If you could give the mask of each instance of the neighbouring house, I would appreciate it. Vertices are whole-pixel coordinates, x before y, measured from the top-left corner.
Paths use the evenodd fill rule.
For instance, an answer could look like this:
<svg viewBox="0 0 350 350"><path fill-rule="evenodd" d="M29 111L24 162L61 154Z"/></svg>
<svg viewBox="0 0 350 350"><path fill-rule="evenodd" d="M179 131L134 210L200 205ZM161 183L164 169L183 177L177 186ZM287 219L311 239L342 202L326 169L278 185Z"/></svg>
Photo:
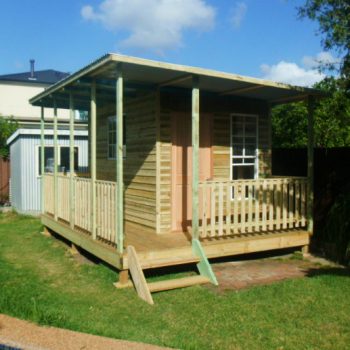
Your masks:
<svg viewBox="0 0 350 350"><path fill-rule="evenodd" d="M37 128L40 123L40 108L33 107L29 102L29 99L41 92L53 84L70 75L66 73L50 69L51 70L35 70L35 64L34 60L30 60L30 69L28 72L0 75L0 115L7 117L11 117L18 122L20 127L30 128L31 127ZM58 110L58 121L63 123L69 121L69 113L65 110ZM53 119L53 108L49 108L46 112L47 120Z"/></svg>
<svg viewBox="0 0 350 350"><path fill-rule="evenodd" d="M10 157L12 180L9 173L4 170L0 176L7 181L3 186L3 195L8 197L9 192L5 193L6 190L10 189L10 200L13 207L20 212L29 213L40 213L40 187L38 184L39 179L33 163L26 163L26 156L34 157L35 153L31 146L31 141L34 146L38 138L40 144L40 124L41 112L40 108L32 106L29 102L30 98L39 93L44 91L50 86L69 76L70 74L50 69L48 70L35 70L34 60L30 60L30 68L29 72L0 75L0 116L7 118L13 118L18 124L20 130L10 137ZM63 132L59 135L60 143L64 144L65 140L63 136L67 131L69 124L70 112L64 109L57 109L57 114L58 128ZM75 111L75 128L78 130L85 130L85 135L87 126L85 120L87 117L87 111ZM48 129L52 128L54 114L55 110L54 107L45 109L46 117L46 124Z"/></svg>
<svg viewBox="0 0 350 350"><path fill-rule="evenodd" d="M34 215L39 215L41 211L41 188L40 186L42 177L41 170L41 133L40 129L28 128L20 128L7 140L10 150L11 160L10 164L11 172L10 190L11 196L11 205L19 213ZM87 130L74 130L74 167L73 172L83 174L88 171L88 134ZM60 173L68 173L72 170L70 169L69 138L69 130L57 130L58 164ZM53 156L54 152L53 145L53 130L47 129L44 135L44 161L43 165L47 172L53 171Z"/></svg>
<svg viewBox="0 0 350 350"><path fill-rule="evenodd" d="M276 249L298 247L307 250L313 229L313 101L323 94L318 90L287 85L238 75L114 54L107 54L29 100L35 106L50 108L54 105L71 111L75 108L89 111L89 176L60 175L58 167L54 167L54 173L44 173L43 190L44 201L42 220L44 227L57 233L121 271L118 287L128 286L129 271L139 295L149 303L153 303L151 292L208 282L217 283L208 259ZM309 100L309 148L308 177L273 177L271 171L271 129L270 110L271 106L305 99ZM197 262L199 275L175 280L147 283L143 273L144 269L191 263ZM59 152L55 147L54 163L59 164ZM73 155L74 140L71 133L70 149ZM53 131L57 138L57 126Z"/></svg>

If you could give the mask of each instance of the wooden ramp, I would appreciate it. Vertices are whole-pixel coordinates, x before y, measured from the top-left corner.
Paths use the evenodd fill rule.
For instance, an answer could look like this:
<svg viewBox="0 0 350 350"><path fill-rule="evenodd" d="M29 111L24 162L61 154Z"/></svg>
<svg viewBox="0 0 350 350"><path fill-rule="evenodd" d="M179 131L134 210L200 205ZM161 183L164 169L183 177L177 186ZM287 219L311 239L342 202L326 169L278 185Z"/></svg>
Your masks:
<svg viewBox="0 0 350 350"><path fill-rule="evenodd" d="M198 262L197 266L199 271L199 275L180 278L148 283L145 278L142 265L134 247L129 245L127 248L127 255L130 274L136 290L140 298L153 306L154 302L151 293L180 288L196 285L208 283L218 284L215 276L200 244L199 240L193 240L193 250L192 257L188 259L192 261ZM185 264L189 261L187 259L181 261L181 257L176 257L176 262ZM146 268L150 268L148 264Z"/></svg>

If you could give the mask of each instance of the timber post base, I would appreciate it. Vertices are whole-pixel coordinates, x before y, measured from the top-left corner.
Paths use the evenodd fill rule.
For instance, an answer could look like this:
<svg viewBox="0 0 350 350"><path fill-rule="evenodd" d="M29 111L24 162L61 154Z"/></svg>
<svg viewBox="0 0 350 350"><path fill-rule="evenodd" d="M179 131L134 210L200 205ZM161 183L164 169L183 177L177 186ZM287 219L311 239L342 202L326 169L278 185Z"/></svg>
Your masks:
<svg viewBox="0 0 350 350"><path fill-rule="evenodd" d="M47 237L51 237L53 236L50 230L50 229L45 226L44 225L42 234Z"/></svg>
<svg viewBox="0 0 350 350"><path fill-rule="evenodd" d="M305 259L306 258L310 257L309 246L310 245L304 245L304 247L303 245L301 249L302 255Z"/></svg>
<svg viewBox="0 0 350 350"><path fill-rule="evenodd" d="M113 284L117 289L122 289L126 288L133 287L133 283L132 282L129 278L129 271L127 270L121 270L119 273L119 281Z"/></svg>
<svg viewBox="0 0 350 350"><path fill-rule="evenodd" d="M71 243L71 246L69 250L72 255L81 255L81 254L77 246L73 243Z"/></svg>

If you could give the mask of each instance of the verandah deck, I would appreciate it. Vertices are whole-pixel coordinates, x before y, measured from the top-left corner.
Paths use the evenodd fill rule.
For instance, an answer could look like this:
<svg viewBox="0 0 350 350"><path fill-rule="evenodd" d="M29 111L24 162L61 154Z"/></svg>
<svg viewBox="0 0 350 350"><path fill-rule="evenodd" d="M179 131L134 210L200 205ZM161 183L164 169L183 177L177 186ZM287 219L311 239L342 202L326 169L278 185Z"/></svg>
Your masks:
<svg viewBox="0 0 350 350"><path fill-rule="evenodd" d="M258 180L218 182L210 182L200 185L200 240L208 258L220 257L283 248L303 246L309 244L309 235L306 229L306 178L275 178ZM115 221L115 183L107 181L96 181L97 216L96 221L96 237L92 237L90 207L91 179L75 177L73 183L74 200L72 208L69 204L69 176L58 175L58 194L57 203L53 202L52 184L53 176L46 173L44 177L44 189L45 193L43 223L54 231L120 269L128 268L126 255L119 255L116 248ZM182 264L197 261L192 252L190 228L188 232L174 232L163 234L144 232L136 225L125 223L125 246L130 245L134 246L139 256L143 268Z"/></svg>

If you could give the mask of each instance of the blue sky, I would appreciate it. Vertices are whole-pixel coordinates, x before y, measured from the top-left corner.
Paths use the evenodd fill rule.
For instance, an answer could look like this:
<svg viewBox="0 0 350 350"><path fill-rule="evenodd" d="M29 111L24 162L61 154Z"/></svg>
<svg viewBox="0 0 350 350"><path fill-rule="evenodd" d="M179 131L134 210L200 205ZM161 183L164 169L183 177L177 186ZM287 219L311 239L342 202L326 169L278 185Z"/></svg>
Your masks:
<svg viewBox="0 0 350 350"><path fill-rule="evenodd" d="M37 69L54 69L73 72L107 52L114 52L182 64L198 66L240 74L288 82L300 85L309 85L323 77L316 69L316 61L331 61L335 58L329 53L324 53L320 43L320 37L316 35L317 25L307 20L298 20L296 6L303 4L302 0L107 0L62 0L58 1L38 0L0 0L0 11L2 15L0 37L0 74L19 72L28 70L30 58L35 58Z"/></svg>

